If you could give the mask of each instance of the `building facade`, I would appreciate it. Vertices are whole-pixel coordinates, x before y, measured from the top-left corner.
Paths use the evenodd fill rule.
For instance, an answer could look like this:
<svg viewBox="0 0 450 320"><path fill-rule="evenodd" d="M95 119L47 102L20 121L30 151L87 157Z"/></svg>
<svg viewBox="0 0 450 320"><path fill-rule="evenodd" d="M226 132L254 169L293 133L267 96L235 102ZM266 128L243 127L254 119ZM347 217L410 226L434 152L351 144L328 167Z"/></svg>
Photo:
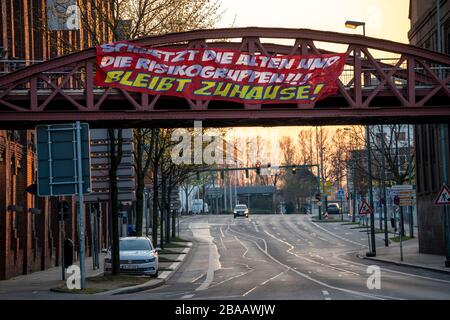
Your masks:
<svg viewBox="0 0 450 320"><path fill-rule="evenodd" d="M36 169L35 134L34 130L0 130L0 280L48 268L59 264L60 240L60 234L57 210L57 202L64 199L69 202L69 218L64 224L64 235L73 240L77 251L76 208L72 197L37 197L30 188L36 179ZM48 5L55 5L62 1L52 0L0 0L0 76L26 66L91 46L95 43L93 32L87 32L80 23L80 29L70 30L49 30L47 22ZM86 252L91 255L94 230L91 226L94 220L88 205L85 218L86 230ZM107 11L109 0L72 0L92 14L89 8L103 7ZM105 22L99 21L96 25L96 36L102 37L103 41L113 40ZM102 230L98 230L99 238L105 238L107 223L103 223ZM103 214L100 220L105 220L107 215Z"/></svg>
<svg viewBox="0 0 450 320"><path fill-rule="evenodd" d="M444 209L434 205L434 201L443 183L441 155L443 151L441 146L446 145L447 172L450 172L449 135L448 124L444 126L444 140L440 135L440 126L436 124L415 125L416 167L418 224L419 236L419 251L423 253L438 254L445 254ZM410 44L437 51L450 54L450 0L439 0L439 9L440 15L439 24L437 23L437 8L435 0L411 0L409 17L411 22L411 28L408 34ZM438 47L438 38L437 25L439 26L441 43ZM442 74L448 76L450 70L442 70Z"/></svg>

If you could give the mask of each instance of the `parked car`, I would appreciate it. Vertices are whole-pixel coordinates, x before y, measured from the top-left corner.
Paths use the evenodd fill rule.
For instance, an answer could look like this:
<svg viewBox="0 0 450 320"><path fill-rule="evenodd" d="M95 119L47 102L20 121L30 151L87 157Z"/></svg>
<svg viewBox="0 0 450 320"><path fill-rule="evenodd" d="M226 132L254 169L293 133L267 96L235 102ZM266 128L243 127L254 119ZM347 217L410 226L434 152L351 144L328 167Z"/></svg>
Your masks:
<svg viewBox="0 0 450 320"><path fill-rule="evenodd" d="M248 218L249 214L249 211L246 205L244 204L240 204L236 205L233 211L234 215L234 219L235 218L240 216Z"/></svg>
<svg viewBox="0 0 450 320"><path fill-rule="evenodd" d="M158 277L158 250L153 247L151 240L147 237L124 237L120 239L119 245L120 253L120 269L121 273L140 274L149 275L153 277ZM111 248L106 253L104 267L106 273L112 271L112 267Z"/></svg>
<svg viewBox="0 0 450 320"><path fill-rule="evenodd" d="M328 204L327 209L327 213L330 214L340 214L340 208L338 204L332 203L330 204Z"/></svg>

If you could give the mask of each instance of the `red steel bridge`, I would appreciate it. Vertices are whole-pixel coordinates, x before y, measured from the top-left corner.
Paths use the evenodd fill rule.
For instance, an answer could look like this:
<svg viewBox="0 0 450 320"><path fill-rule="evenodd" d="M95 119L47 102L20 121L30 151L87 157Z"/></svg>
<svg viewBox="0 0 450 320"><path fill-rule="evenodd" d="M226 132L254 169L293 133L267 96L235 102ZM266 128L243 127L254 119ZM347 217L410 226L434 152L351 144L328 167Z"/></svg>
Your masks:
<svg viewBox="0 0 450 320"><path fill-rule="evenodd" d="M256 105L223 101L198 101L167 96L129 92L119 89L95 87L93 83L96 52L94 47L68 55L28 66L0 77L0 128L31 128L38 123L80 120L90 122L94 126L134 127L147 126L175 127L191 124L193 120L203 120L206 126L282 125L311 124L396 123L450 122L450 56L404 44L363 36L303 29L263 28L242 28L200 30L141 38L131 41L142 46L162 48L189 48L210 47L239 50L251 53L278 54L314 54L338 51L347 53L346 67L339 80L337 93L311 105L268 104Z"/></svg>

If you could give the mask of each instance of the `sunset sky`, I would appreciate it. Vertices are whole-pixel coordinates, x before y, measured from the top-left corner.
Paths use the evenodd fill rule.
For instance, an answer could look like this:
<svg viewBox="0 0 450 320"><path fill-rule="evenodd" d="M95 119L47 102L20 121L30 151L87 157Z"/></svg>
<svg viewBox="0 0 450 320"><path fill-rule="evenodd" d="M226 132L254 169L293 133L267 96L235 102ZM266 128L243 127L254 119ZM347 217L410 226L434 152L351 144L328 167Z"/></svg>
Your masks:
<svg viewBox="0 0 450 320"><path fill-rule="evenodd" d="M216 27L230 27L234 23L234 27L245 27L249 26L270 27L303 28L346 33L362 34L362 29L347 29L344 24L346 20L366 21L366 36L390 40L404 43L408 43L407 33L410 25L408 17L409 11L409 0L316 0L312 1L306 0L221 0L222 8L225 12ZM237 129L240 135L254 135L256 131L263 136L284 135L297 136L299 127L279 127L271 128L250 129L242 128Z"/></svg>

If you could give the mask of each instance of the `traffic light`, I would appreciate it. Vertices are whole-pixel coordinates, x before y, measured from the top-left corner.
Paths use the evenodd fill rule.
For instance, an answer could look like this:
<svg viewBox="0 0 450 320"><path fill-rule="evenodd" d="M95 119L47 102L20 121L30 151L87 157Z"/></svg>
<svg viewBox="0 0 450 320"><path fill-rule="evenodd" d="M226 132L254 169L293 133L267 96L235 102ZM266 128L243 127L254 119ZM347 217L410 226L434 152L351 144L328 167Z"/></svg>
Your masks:
<svg viewBox="0 0 450 320"><path fill-rule="evenodd" d="M261 166L259 162L256 164L256 173L259 175L261 172Z"/></svg>
<svg viewBox="0 0 450 320"><path fill-rule="evenodd" d="M249 170L247 169L245 169L245 173L246 179L249 179Z"/></svg>
<svg viewBox="0 0 450 320"><path fill-rule="evenodd" d="M297 173L297 169L296 165L292 165L292 174L296 174Z"/></svg>
<svg viewBox="0 0 450 320"><path fill-rule="evenodd" d="M68 220L69 218L69 203L66 201L59 201L57 204L57 211L58 211L57 215L58 221L61 221L61 213L62 215L64 220Z"/></svg>

